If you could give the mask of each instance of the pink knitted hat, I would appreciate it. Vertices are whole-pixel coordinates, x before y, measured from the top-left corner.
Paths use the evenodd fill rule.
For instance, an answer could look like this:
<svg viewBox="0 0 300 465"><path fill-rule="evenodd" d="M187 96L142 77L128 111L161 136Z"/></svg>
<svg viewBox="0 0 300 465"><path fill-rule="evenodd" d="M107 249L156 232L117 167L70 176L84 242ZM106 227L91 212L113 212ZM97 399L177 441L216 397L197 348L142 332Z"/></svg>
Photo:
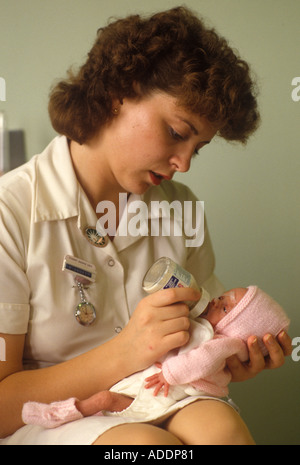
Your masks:
<svg viewBox="0 0 300 465"><path fill-rule="evenodd" d="M261 338L269 333L276 337L281 331L288 328L290 321L282 307L268 295L255 286L249 286L247 292L237 305L215 326L215 332L228 336L242 339L247 342L248 337L252 335L257 336L260 347L263 352L264 356L269 354Z"/></svg>

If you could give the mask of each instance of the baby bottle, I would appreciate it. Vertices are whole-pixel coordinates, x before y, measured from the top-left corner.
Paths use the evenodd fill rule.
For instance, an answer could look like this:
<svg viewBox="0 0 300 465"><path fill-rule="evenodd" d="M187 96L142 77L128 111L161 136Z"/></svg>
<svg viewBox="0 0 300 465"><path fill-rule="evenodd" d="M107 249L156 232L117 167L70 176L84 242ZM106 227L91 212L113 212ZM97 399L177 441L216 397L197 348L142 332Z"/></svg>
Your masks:
<svg viewBox="0 0 300 465"><path fill-rule="evenodd" d="M190 310L190 316L195 318L203 313L210 301L210 297L207 291L203 288L199 288L192 274L183 268L168 257L162 257L155 262L150 268L144 277L142 287L149 295L160 290L177 287L190 287L202 293L199 302L191 301L186 301L183 303L187 304Z"/></svg>

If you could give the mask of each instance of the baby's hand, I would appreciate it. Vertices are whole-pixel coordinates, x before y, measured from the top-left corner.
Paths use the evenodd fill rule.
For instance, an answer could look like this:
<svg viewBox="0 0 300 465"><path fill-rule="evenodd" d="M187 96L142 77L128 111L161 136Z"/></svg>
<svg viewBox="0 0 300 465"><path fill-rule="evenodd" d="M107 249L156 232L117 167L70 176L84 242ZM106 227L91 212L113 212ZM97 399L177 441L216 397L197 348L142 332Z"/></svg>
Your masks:
<svg viewBox="0 0 300 465"><path fill-rule="evenodd" d="M155 387L154 394L152 395L157 396L161 389L163 389L164 395L166 397L168 396L169 390L169 385L167 381L165 379L162 372L153 375L149 377L145 380L147 384L145 386L146 389L151 389L149 388Z"/></svg>

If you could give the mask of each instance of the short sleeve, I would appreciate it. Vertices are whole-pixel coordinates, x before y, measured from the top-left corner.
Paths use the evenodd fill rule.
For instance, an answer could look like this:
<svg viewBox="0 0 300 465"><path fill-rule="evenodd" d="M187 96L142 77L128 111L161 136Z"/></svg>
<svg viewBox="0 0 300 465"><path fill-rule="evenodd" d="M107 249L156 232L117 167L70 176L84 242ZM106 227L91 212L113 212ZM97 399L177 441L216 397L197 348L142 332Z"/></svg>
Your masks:
<svg viewBox="0 0 300 465"><path fill-rule="evenodd" d="M27 332L30 310L30 289L26 274L26 232L28 229L28 218L26 214L12 194L1 190L0 211L0 271L1 275L0 282L0 333L13 334L24 334Z"/></svg>

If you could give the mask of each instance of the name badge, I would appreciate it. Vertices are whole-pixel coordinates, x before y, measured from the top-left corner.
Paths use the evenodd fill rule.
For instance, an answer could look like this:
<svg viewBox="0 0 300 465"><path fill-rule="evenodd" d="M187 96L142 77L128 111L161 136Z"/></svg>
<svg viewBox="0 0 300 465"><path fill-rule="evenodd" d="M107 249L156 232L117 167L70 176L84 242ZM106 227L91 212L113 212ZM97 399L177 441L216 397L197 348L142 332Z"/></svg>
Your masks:
<svg viewBox="0 0 300 465"><path fill-rule="evenodd" d="M67 254L64 258L62 270L69 272L74 275L77 281L84 283L84 281L87 281L93 284L96 280L96 268L94 265L87 262L81 259L68 255Z"/></svg>

